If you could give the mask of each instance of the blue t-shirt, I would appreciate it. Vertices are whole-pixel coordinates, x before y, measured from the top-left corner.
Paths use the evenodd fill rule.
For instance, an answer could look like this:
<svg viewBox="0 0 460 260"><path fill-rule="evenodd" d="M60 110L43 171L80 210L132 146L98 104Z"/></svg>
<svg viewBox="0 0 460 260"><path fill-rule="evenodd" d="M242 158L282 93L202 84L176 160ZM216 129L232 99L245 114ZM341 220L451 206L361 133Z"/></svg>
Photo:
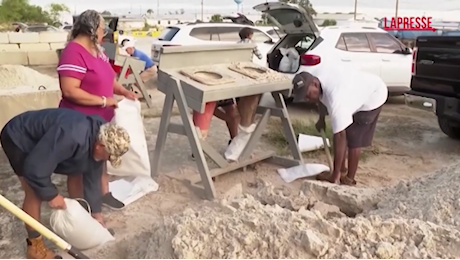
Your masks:
<svg viewBox="0 0 460 260"><path fill-rule="evenodd" d="M150 57L146 54L139 50L135 49L132 55L132 57L135 57L145 62L145 66L144 70L146 70L153 66L154 66L154 64Z"/></svg>

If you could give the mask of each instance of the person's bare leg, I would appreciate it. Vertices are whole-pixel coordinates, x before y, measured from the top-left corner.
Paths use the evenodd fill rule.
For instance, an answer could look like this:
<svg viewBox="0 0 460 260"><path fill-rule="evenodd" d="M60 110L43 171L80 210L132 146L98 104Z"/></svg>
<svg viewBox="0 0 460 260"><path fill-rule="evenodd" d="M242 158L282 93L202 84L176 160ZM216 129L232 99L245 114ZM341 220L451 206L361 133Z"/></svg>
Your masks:
<svg viewBox="0 0 460 260"><path fill-rule="evenodd" d="M77 175L73 176L68 176L67 179L67 186L69 197L73 199L79 198L83 198L83 182L82 175Z"/></svg>
<svg viewBox="0 0 460 260"><path fill-rule="evenodd" d="M109 176L107 172L107 168L105 164L103 172L101 179L101 189L102 195L105 195L110 192L109 189Z"/></svg>
<svg viewBox="0 0 460 260"><path fill-rule="evenodd" d="M361 148L349 148L348 151L348 173L347 177L352 180L354 181L355 179L355 177L358 167L359 160L360 156Z"/></svg>
<svg viewBox="0 0 460 260"><path fill-rule="evenodd" d="M345 175L347 175L348 171L347 162L347 158L346 160L348 153L348 149L347 147L345 154L345 159L343 161L341 168L341 172L342 176Z"/></svg>
<svg viewBox="0 0 460 260"><path fill-rule="evenodd" d="M240 120L240 125L243 127L248 127L252 125L254 120L255 111L259 103L259 98L260 100L261 95L254 95L252 96L240 97L237 105L239 114L241 119Z"/></svg>
<svg viewBox="0 0 460 260"><path fill-rule="evenodd" d="M31 226L25 225L27 232L28 236L27 243L27 251L26 255L28 259L44 259L63 258L58 256L51 250L46 247L42 239L42 236L35 230ZM41 205L42 201L38 197L30 186L26 182L23 177L19 177L20 182L23 189L25 193L25 197L23 203L22 210L36 220L40 222L41 209Z"/></svg>
<svg viewBox="0 0 460 260"><path fill-rule="evenodd" d="M232 140L238 133L238 126L240 122L240 116L237 109L236 108L236 107L233 103L233 105L224 106L223 109L225 110L227 118L226 123L229 131L230 137Z"/></svg>
<svg viewBox="0 0 460 260"><path fill-rule="evenodd" d="M214 116L218 117L217 118L226 122L228 119L228 118L225 112L223 111L218 107L217 107L214 112Z"/></svg>

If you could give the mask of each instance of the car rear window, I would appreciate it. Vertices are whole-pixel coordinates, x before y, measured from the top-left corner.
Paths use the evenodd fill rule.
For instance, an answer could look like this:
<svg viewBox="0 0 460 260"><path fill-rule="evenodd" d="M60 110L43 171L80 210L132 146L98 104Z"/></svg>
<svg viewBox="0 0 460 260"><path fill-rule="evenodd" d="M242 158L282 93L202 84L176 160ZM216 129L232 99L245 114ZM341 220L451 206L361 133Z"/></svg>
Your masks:
<svg viewBox="0 0 460 260"><path fill-rule="evenodd" d="M181 28L173 27L167 27L160 35L158 39L160 40L167 41L171 41L178 32L180 29Z"/></svg>

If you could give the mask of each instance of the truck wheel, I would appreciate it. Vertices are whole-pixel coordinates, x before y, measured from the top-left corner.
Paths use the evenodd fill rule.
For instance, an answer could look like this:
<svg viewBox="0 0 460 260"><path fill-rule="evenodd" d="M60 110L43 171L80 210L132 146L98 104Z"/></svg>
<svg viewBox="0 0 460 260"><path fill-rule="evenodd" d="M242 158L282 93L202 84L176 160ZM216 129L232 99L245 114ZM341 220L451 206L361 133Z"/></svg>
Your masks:
<svg viewBox="0 0 460 260"><path fill-rule="evenodd" d="M453 121L453 120L442 117L438 117L438 123L440 128L442 132L448 136L453 139L460 139L460 124L456 122Z"/></svg>

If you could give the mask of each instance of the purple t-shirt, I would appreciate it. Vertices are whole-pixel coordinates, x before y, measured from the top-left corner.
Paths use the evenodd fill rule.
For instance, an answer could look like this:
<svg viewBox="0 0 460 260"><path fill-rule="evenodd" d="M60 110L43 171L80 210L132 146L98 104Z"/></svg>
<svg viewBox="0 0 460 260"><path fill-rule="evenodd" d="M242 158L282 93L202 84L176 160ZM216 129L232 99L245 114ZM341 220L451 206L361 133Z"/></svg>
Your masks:
<svg viewBox="0 0 460 260"><path fill-rule="evenodd" d="M113 84L115 73L109 62L109 59L103 54L99 55L99 57L95 57L79 44L74 42L69 42L61 54L57 70L59 77L71 77L81 80L81 89L93 95L109 97L113 97ZM99 106L86 106L77 104L63 97L62 98L58 107L68 108L79 111L86 114L91 115L95 114L100 116L106 120L111 121L114 115L114 108L110 107L103 108Z"/></svg>

